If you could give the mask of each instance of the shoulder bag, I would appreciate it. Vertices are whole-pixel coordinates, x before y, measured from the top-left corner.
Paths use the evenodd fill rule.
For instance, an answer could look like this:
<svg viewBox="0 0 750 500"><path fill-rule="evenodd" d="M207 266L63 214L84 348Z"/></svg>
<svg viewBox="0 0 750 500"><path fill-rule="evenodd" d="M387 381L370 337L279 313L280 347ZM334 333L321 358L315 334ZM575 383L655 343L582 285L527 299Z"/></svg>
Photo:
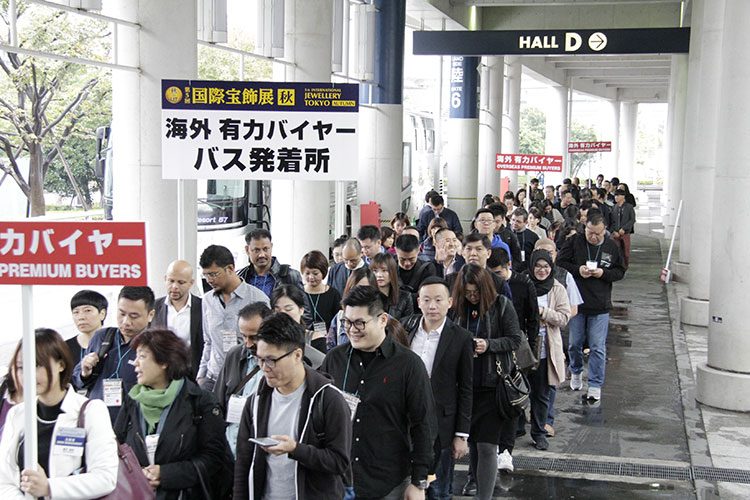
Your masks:
<svg viewBox="0 0 750 500"><path fill-rule="evenodd" d="M497 353L495 359L496 368L498 376L498 382L496 388L496 401L499 415L502 420L507 420L516 418L529 407L529 383L517 365L515 352L509 353ZM503 368L502 356L508 358L508 370Z"/></svg>
<svg viewBox="0 0 750 500"><path fill-rule="evenodd" d="M101 500L130 500L134 499L145 500L151 500L155 499L155 492L151 487L143 472L134 452L128 444L123 443L118 445L118 459L119 465L118 469L117 482L114 490L107 495L101 497ZM85 428L85 409L90 401L88 399L81 407L78 418L77 425L80 428ZM85 452L82 462L82 471L86 472L85 457Z"/></svg>

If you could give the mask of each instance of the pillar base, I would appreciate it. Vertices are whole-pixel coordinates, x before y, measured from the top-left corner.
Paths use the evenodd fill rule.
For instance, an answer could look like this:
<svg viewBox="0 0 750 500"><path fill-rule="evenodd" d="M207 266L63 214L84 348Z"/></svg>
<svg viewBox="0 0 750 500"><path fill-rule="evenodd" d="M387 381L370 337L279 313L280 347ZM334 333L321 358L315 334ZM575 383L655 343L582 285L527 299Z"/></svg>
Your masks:
<svg viewBox="0 0 750 500"><path fill-rule="evenodd" d="M685 297L681 299L680 314L681 323L694 326L708 327L709 307L709 301Z"/></svg>
<svg viewBox="0 0 750 500"><path fill-rule="evenodd" d="M672 265L672 276L673 280L683 283L689 283L689 278L690 264L686 262L675 261Z"/></svg>
<svg viewBox="0 0 750 500"><path fill-rule="evenodd" d="M704 363L697 367L697 383L696 400L703 404L726 410L745 412L750 412L750 374L725 371L713 368Z"/></svg>

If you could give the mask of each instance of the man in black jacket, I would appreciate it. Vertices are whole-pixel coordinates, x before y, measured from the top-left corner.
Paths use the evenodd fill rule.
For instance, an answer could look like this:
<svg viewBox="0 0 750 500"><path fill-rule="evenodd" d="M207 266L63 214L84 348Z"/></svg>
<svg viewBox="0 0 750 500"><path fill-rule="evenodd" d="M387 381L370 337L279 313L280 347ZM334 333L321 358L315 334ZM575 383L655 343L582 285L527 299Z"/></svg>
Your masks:
<svg viewBox="0 0 750 500"><path fill-rule="evenodd" d="M404 321L412 351L422 358L430 377L438 424L438 435L435 442L436 478L429 486L428 497L438 499L451 498L454 461L468 454L467 441L470 429L473 392L473 342L471 333L447 319L447 313L452 304L450 292L445 281L437 277L430 277L423 281L418 293L418 302L422 315L414 315Z"/></svg>
<svg viewBox="0 0 750 500"><path fill-rule="evenodd" d="M271 233L267 229L259 228L245 234L245 251L250 261L249 265L237 271L238 276L247 283L258 288L270 298L273 289L280 284L291 284L303 289L301 274L286 264L280 264L276 258L272 256L273 246Z"/></svg>
<svg viewBox="0 0 750 500"><path fill-rule="evenodd" d="M155 314L150 326L170 329L179 337L185 341L190 349L190 376L194 381L197 374L203 350L203 342L202 302L200 298L192 294L190 290L194 284L193 269L189 263L183 260L176 260L169 264L165 277L165 283L168 294L155 300Z"/></svg>
<svg viewBox="0 0 750 500"><path fill-rule="evenodd" d="M290 498L303 499L344 498L343 476L349 471L352 428L350 411L340 391L335 388L328 377L305 366L303 360L305 341L305 330L285 313L274 313L264 320L258 332L257 357L264 374L256 395L246 404L240 421L234 479L234 498ZM276 442L264 445L249 440L271 438Z"/></svg>
<svg viewBox="0 0 750 500"><path fill-rule="evenodd" d="M381 296L377 289L369 286L356 286L344 297L342 322L351 343L340 345L328 352L320 370L331 375L337 387L344 391L350 407L354 409L352 460L356 498L424 499L428 472L433 463L433 448L436 428L434 402L427 372L420 357L394 340L386 331L388 316L384 311Z"/></svg>
<svg viewBox="0 0 750 500"><path fill-rule="evenodd" d="M435 276L437 273L434 263L421 260L418 258L419 250L419 241L415 236L407 234L403 234L397 238L395 242L398 266L398 278L404 288L415 296L423 280L430 276Z"/></svg>
<svg viewBox="0 0 750 500"><path fill-rule="evenodd" d="M613 239L618 243L622 254L625 268L627 269L629 265L630 251L630 241L631 235L634 231L634 225L636 221L634 206L626 201L626 191L618 188L615 192L615 205L612 210L611 222L609 229Z"/></svg>
<svg viewBox="0 0 750 500"><path fill-rule="evenodd" d="M590 348L587 398L597 401L601 399L601 390L605 377L606 351L606 341L609 323L609 312L612 308L611 295L613 283L623 278L625 270L618 246L614 241L606 236L606 230L601 213L589 213L584 234L577 234L568 239L560 251L557 262L573 275L584 302L579 306L577 315L570 320L569 325L570 333L568 350L571 375L570 387L575 391L582 389L583 344L586 340Z"/></svg>
<svg viewBox="0 0 750 500"><path fill-rule="evenodd" d="M498 235L503 242L508 246L511 252L511 259L513 269L520 272L524 270L523 261L521 254L521 248L517 237L506 223L507 207L499 202L486 207L491 211L495 220L495 226L494 233Z"/></svg>

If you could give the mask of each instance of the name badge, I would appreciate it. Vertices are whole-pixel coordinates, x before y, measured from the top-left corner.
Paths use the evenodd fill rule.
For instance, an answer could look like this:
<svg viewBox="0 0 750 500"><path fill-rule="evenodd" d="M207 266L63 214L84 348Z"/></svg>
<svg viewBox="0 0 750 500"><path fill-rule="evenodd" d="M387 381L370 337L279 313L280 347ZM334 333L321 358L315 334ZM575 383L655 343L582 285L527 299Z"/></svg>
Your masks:
<svg viewBox="0 0 750 500"><path fill-rule="evenodd" d="M222 332L222 342L223 350L225 353L229 351L234 346L238 345L239 341L238 337L236 332L232 330L226 330Z"/></svg>
<svg viewBox="0 0 750 500"><path fill-rule="evenodd" d="M160 434L152 434L145 437L145 441L147 452L148 457L150 465L154 465L154 460L155 454L158 444Z"/></svg>
<svg viewBox="0 0 750 500"><path fill-rule="evenodd" d="M313 325L313 332L316 334L321 334L325 335L327 333L326 326L324 322L314 322Z"/></svg>
<svg viewBox="0 0 750 500"><path fill-rule="evenodd" d="M586 262L586 265L587 269L592 271L597 269L598 267L598 265L597 261L592 261L590 260Z"/></svg>
<svg viewBox="0 0 750 500"><path fill-rule="evenodd" d="M347 392L343 392L344 399L349 407L351 414L351 419L354 420L357 409L361 401L359 397L353 394Z"/></svg>
<svg viewBox="0 0 750 500"><path fill-rule="evenodd" d="M525 263L526 259L525 250L521 250L521 261L524 261Z"/></svg>
<svg viewBox="0 0 750 500"><path fill-rule="evenodd" d="M238 424L240 423L242 413L244 409L247 398L247 396L236 395L232 395L229 399L227 411L226 421L229 423Z"/></svg>
<svg viewBox="0 0 750 500"><path fill-rule="evenodd" d="M86 436L86 432L84 428L60 428L55 438L52 453L55 455L60 455L78 457L82 457L84 452L84 448Z"/></svg>
<svg viewBox="0 0 750 500"><path fill-rule="evenodd" d="M107 406L122 406L122 379L105 379L103 383L103 397L104 401Z"/></svg>

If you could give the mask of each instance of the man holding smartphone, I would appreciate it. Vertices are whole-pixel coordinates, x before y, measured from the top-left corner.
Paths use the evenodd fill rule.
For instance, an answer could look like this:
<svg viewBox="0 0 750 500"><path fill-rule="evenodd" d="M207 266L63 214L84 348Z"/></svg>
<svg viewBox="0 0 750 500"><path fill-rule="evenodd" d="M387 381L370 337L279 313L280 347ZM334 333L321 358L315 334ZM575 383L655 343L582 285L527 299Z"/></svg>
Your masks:
<svg viewBox="0 0 750 500"><path fill-rule="evenodd" d="M328 377L304 366L305 330L285 313L274 313L264 319L257 333L257 361L264 375L257 392L246 403L240 420L234 478L234 498L299 499L344 498L344 477L349 470L352 428L350 411L343 396Z"/></svg>

